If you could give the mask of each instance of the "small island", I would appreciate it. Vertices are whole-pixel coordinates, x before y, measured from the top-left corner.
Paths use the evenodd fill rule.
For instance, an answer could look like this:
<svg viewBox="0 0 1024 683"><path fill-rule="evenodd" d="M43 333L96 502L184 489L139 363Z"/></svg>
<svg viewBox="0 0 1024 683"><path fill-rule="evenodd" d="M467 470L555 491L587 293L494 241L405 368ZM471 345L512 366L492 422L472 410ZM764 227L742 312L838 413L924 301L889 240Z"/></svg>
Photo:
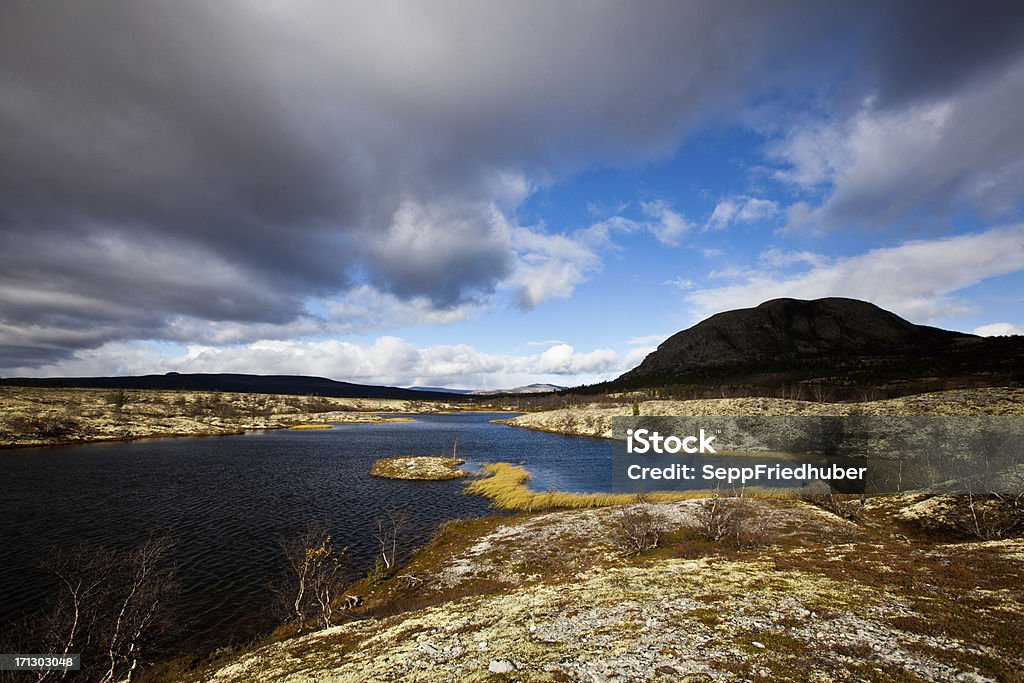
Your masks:
<svg viewBox="0 0 1024 683"><path fill-rule="evenodd" d="M458 467L466 462L462 458L439 456L404 456L406 457L383 458L375 461L370 471L371 476L393 479L414 480L443 480L463 478L469 476L467 472Z"/></svg>

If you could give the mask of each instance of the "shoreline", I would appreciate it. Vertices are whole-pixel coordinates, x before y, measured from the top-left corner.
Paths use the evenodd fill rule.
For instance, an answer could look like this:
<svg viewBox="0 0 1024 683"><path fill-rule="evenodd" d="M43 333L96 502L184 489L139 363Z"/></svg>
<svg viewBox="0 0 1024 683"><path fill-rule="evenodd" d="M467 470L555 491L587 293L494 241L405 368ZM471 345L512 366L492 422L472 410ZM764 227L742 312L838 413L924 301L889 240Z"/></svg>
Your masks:
<svg viewBox="0 0 1024 683"><path fill-rule="evenodd" d="M307 424L382 424L409 420L415 417L391 418L384 415L406 415L429 414L450 410L452 406L443 402L390 399L339 399L314 396L156 390L113 391L104 389L13 387L3 385L0 389L0 450L81 445L92 443L128 442L152 438L178 438L237 435L253 431L269 431Z"/></svg>
<svg viewBox="0 0 1024 683"><path fill-rule="evenodd" d="M852 680L870 673L879 680L903 680L908 674L927 680L1001 679L1021 661L1019 580L1024 578L1024 540L981 541L950 537L934 538L903 514L919 505L921 496L870 498L861 519L854 521L804 501L737 497L728 503L743 506L752 535L741 542L708 538L700 517L707 500L637 503L610 507L532 511L447 522L404 563L384 575L360 579L345 590L361 600L343 619L326 629L302 632L285 625L266 637L183 670L168 666L169 680L238 683L254 680L490 680L496 662L520 680L588 680L592 673L629 680L678 680L690 674L731 681L738 678ZM656 545L637 552L624 546L622 530L646 518L657 532Z"/></svg>
<svg viewBox="0 0 1024 683"><path fill-rule="evenodd" d="M641 417L676 416L685 417L750 415L779 416L795 415L824 416L874 415L881 416L925 415L940 416L995 415L1024 416L1024 389L1013 387L989 387L985 388L951 390L910 395L899 398L850 403L802 401L761 397L739 398L674 400L648 400L636 404ZM495 422L509 426L550 433L604 439L612 439L612 417L632 416L632 404L625 401L618 405L586 404L575 407L527 413Z"/></svg>

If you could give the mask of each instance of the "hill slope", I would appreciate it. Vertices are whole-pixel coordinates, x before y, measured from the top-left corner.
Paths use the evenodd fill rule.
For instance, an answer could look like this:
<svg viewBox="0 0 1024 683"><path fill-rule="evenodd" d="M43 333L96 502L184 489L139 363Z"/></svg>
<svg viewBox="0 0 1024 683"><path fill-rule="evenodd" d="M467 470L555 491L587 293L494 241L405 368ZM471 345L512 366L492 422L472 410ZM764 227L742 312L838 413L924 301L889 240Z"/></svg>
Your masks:
<svg viewBox="0 0 1024 683"><path fill-rule="evenodd" d="M614 387L629 389L671 385L725 385L748 388L819 382L842 389L868 387L901 393L931 389L993 385L1020 385L1024 379L1024 337L986 338L914 324L872 304L852 299L829 298L813 300L775 299L752 308L720 313L667 339L638 366L609 384Z"/></svg>
<svg viewBox="0 0 1024 683"><path fill-rule="evenodd" d="M376 398L418 400L457 400L457 394L348 383L320 377L277 375L223 374L208 374L204 373L182 374L172 372L163 375L69 378L20 378L0 380L0 384L42 387L72 387L207 391L236 392L270 394L312 395L336 398Z"/></svg>

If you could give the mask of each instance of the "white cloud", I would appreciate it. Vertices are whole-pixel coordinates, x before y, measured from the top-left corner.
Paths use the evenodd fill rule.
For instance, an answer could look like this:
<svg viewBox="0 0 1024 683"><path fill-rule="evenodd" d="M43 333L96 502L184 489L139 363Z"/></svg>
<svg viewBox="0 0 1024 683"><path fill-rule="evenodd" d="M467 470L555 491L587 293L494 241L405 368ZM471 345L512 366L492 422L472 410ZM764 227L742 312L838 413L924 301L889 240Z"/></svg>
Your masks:
<svg viewBox="0 0 1024 683"><path fill-rule="evenodd" d="M1019 105L1024 89L1024 60L1019 59L987 79L945 95L911 102L901 107L881 107L875 96L867 97L850 116L801 123L767 148L768 156L781 163L774 176L813 194L825 190L825 199L817 205L802 200L788 208L786 230L828 230L849 225L891 227L894 222L911 218L944 217L966 205L988 218L1018 210L1024 191L1024 112Z"/></svg>
<svg viewBox="0 0 1024 683"><path fill-rule="evenodd" d="M693 225L677 212L671 209L668 203L662 199L657 201L645 202L641 204L644 214L652 220L643 225L662 243L669 246L678 246L683 236L692 229Z"/></svg>
<svg viewBox="0 0 1024 683"><path fill-rule="evenodd" d="M648 347L655 346L668 338L669 335L661 334L653 334L651 335L639 336L630 338L627 343L632 346L641 346Z"/></svg>
<svg viewBox="0 0 1024 683"><path fill-rule="evenodd" d="M466 320L483 308L483 303L465 302L445 308L439 308L427 297L417 296L406 299L381 291L370 285L361 285L336 298L309 300L306 312L291 320L279 324L268 323L201 320L193 317L177 316L166 320L162 338L171 341L204 345L238 344L259 341L361 334L413 325L446 325Z"/></svg>
<svg viewBox="0 0 1024 683"><path fill-rule="evenodd" d="M950 238L906 242L898 246L872 250L857 256L822 262L799 274L781 274L767 266L737 275L744 281L734 284L698 290L687 296L700 318L717 312L756 305L766 300L783 297L808 299L831 296L849 297L867 300L916 322L926 322L937 318L965 314L971 311L969 306L949 295L988 278L1024 270L1024 223Z"/></svg>
<svg viewBox="0 0 1024 683"><path fill-rule="evenodd" d="M527 344L528 347L538 347L547 348L553 346L565 344L567 343L563 341L555 339L549 339L547 340L528 341Z"/></svg>
<svg viewBox="0 0 1024 683"><path fill-rule="evenodd" d="M605 373L621 367L621 362L616 353L609 349L599 349L586 353L576 352L572 346L567 344L562 344L550 348L543 352L537 360L536 366L540 373L562 375L573 375Z"/></svg>
<svg viewBox="0 0 1024 683"><path fill-rule="evenodd" d="M405 299L380 291L368 284L353 289L338 299L322 302L330 317L330 324L324 331L333 334L354 332L359 333L413 325L445 325L466 320L484 308L484 304L477 302L467 302L447 308L437 308L428 297L413 297Z"/></svg>
<svg viewBox="0 0 1024 683"><path fill-rule="evenodd" d="M682 290L687 290L692 289L696 286L693 280L686 278L680 277L668 280L663 284L675 287Z"/></svg>
<svg viewBox="0 0 1024 683"><path fill-rule="evenodd" d="M588 241L587 236L578 234L570 235L547 234L531 228L513 227L510 231L512 245L519 257L512 277L504 284L518 288L518 302L521 308L532 309L545 300L551 298L565 298L571 295L576 287L601 269L601 261L594 247Z"/></svg>
<svg viewBox="0 0 1024 683"><path fill-rule="evenodd" d="M635 347L628 352L623 359L623 366L627 369L632 369L638 365L652 352L656 350L658 345L667 339L671 335L663 334L654 334L630 338L628 344Z"/></svg>
<svg viewBox="0 0 1024 683"><path fill-rule="evenodd" d="M1005 322L987 324L976 328L971 333L984 337L995 336L1024 335L1024 327Z"/></svg>
<svg viewBox="0 0 1024 683"><path fill-rule="evenodd" d="M110 342L97 348L78 351L73 357L37 368L15 368L12 374L18 376L92 376L184 372L230 372L264 374L296 374L326 377L359 383L402 386L421 385L475 388L501 388L536 382L582 384L609 379L632 367L638 348L623 358L610 349L579 351L569 344L558 343L537 353L522 355L484 353L466 344L443 345L419 348L398 337L381 335L371 343L354 343L335 340L264 340L232 345L190 345L177 356L164 345L141 342Z"/></svg>
<svg viewBox="0 0 1024 683"><path fill-rule="evenodd" d="M633 349L624 357L623 364L626 369L632 369L638 365L652 352L656 350L657 346L647 346Z"/></svg>
<svg viewBox="0 0 1024 683"><path fill-rule="evenodd" d="M743 223L753 223L766 220L775 217L780 211L778 204L774 201L758 198L742 196L720 200L716 205L706 225L706 229L719 230L732 225Z"/></svg>
<svg viewBox="0 0 1024 683"><path fill-rule="evenodd" d="M808 251L785 251L775 248L771 248L762 252L758 258L759 262L766 266L779 268L799 264L804 264L816 267L826 265L829 261L828 257Z"/></svg>
<svg viewBox="0 0 1024 683"><path fill-rule="evenodd" d="M566 298L572 295L576 287L588 280L602 269L601 250L616 250L614 236L644 231L649 232L665 245L675 246L693 226L663 199L641 203L643 215L650 220L637 221L617 214L565 235L545 232L543 225L530 227L514 225L501 216L497 221L506 230L517 259L512 275L502 285L518 289L518 302L521 308L532 309L548 298Z"/></svg>

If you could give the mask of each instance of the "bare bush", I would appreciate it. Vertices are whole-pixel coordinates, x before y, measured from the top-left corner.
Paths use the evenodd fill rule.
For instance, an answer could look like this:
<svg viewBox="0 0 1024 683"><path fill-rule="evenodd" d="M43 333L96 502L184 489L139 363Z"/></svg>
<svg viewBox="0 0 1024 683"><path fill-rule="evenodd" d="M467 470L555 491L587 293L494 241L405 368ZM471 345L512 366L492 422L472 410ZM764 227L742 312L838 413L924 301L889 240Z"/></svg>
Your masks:
<svg viewBox="0 0 1024 683"><path fill-rule="evenodd" d="M810 384L809 388L812 398L815 402L824 403L830 402L833 398L833 394L832 389L829 385L822 381L818 381Z"/></svg>
<svg viewBox="0 0 1024 683"><path fill-rule="evenodd" d="M311 395L306 397L304 402L300 406L305 412L314 413L321 413L334 411L338 409L334 401L330 399L316 395Z"/></svg>
<svg viewBox="0 0 1024 683"><path fill-rule="evenodd" d="M785 400L789 400L800 401L804 400L804 387L798 384L791 385L783 385L778 392L778 397Z"/></svg>
<svg viewBox="0 0 1024 683"><path fill-rule="evenodd" d="M211 406L211 410L214 416L223 419L231 419L237 417L239 413L238 408L232 403L222 399L220 399Z"/></svg>
<svg viewBox="0 0 1024 683"><path fill-rule="evenodd" d="M710 540L724 542L738 549L755 547L763 544L765 540L766 526L757 511L752 501L744 497L726 498L716 494L714 497L702 501L697 511L697 520L701 534Z"/></svg>
<svg viewBox="0 0 1024 683"><path fill-rule="evenodd" d="M252 397L247 407L248 415L250 419L255 420L259 418L267 418L271 416L274 411L272 403L270 399L265 397Z"/></svg>
<svg viewBox="0 0 1024 683"><path fill-rule="evenodd" d="M863 493L854 500L845 500L835 496L830 487L827 492L815 492L802 495L800 499L805 502L832 513L842 518L859 524L862 520L866 505L866 497Z"/></svg>
<svg viewBox="0 0 1024 683"><path fill-rule="evenodd" d="M66 411L62 413L51 413L35 415L16 415L8 416L5 421L4 431L13 435L23 437L62 438L75 433L81 429L81 422Z"/></svg>
<svg viewBox="0 0 1024 683"><path fill-rule="evenodd" d="M963 503L954 517L954 525L962 532L981 540L999 540L1024 534L1024 493L1007 494L1002 492L990 492L985 494L969 493L961 498Z"/></svg>
<svg viewBox="0 0 1024 683"><path fill-rule="evenodd" d="M340 548L334 544L328 523L310 523L299 536L292 538L281 538L279 543L285 555L288 567L288 576L278 592L284 602L290 620L296 624L300 631L312 622L322 628L330 626L334 611L334 600L341 595L346 582L345 554L348 548Z"/></svg>
<svg viewBox="0 0 1024 683"><path fill-rule="evenodd" d="M26 620L18 640L33 651L66 655L70 653L81 653L81 671L75 674L75 679L105 683L133 680L141 671L147 655L170 626L169 603L179 590L174 578L175 568L168 557L173 545L169 536L154 536L138 547L124 551L113 551L97 546L84 546L70 552L54 551L45 567L58 582L51 604L46 610ZM40 681L63 680L68 672L48 671L37 674Z"/></svg>
<svg viewBox="0 0 1024 683"><path fill-rule="evenodd" d="M986 434L979 445L976 459L959 462L960 484L965 490L953 519L954 525L962 532L981 540L998 540L1024 534L1024 465L1008 460L1006 446L996 442L996 437Z"/></svg>
<svg viewBox="0 0 1024 683"><path fill-rule="evenodd" d="M648 503L642 503L638 505L619 508L612 515L612 540L620 548L629 555L638 555L656 548L659 543L659 520Z"/></svg>

